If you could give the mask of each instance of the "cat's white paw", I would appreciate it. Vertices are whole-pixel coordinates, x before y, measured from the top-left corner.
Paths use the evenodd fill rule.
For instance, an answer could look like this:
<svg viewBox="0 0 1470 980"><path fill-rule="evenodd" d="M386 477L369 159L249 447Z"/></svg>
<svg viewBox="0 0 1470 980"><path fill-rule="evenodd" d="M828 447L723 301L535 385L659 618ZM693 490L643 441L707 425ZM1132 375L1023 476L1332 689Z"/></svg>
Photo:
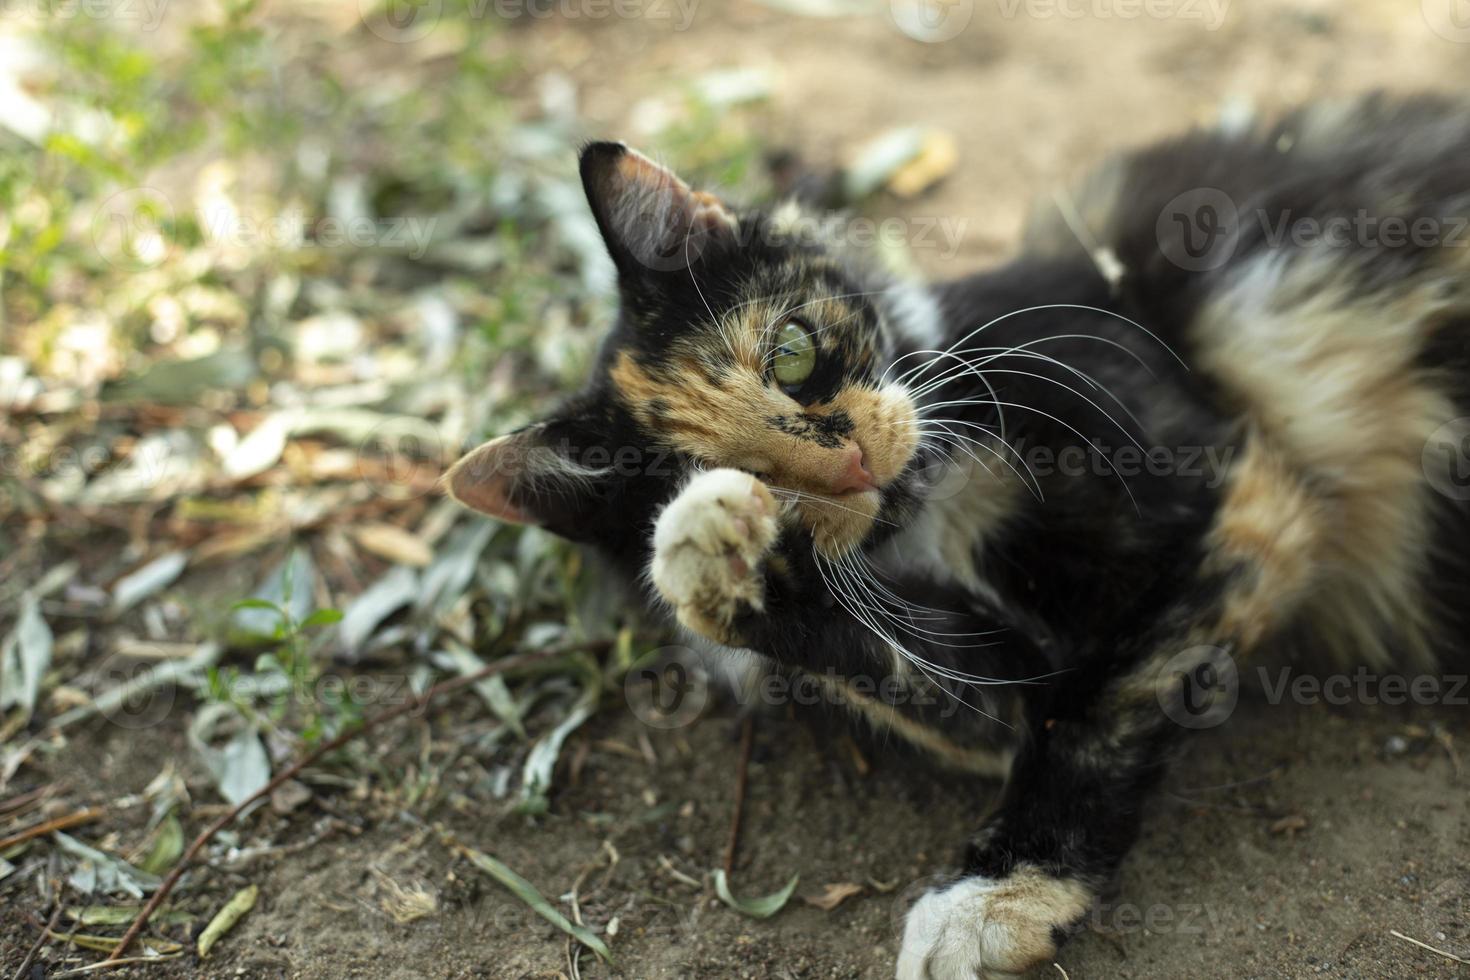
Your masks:
<svg viewBox="0 0 1470 980"><path fill-rule="evenodd" d="M763 483L749 474L731 469L716 469L697 475L660 515L655 526L651 580L662 597L672 606L680 623L699 634L726 645L740 645L732 630L732 620L742 607L761 608L763 603L765 556L779 534L777 502Z"/></svg>
<svg viewBox="0 0 1470 980"><path fill-rule="evenodd" d="M897 969L897 980L1008 980L1052 961L1057 951L1056 936L1082 920L1091 904L1091 895L1078 881L1051 877L1036 869L1022 867L1003 879L970 877L924 895L908 913Z"/></svg>

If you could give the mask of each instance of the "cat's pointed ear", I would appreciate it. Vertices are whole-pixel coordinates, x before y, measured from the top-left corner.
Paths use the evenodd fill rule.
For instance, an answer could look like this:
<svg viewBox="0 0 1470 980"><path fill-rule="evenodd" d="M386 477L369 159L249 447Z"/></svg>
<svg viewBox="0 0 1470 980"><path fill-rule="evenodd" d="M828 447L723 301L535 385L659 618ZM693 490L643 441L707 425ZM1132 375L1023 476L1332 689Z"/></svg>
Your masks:
<svg viewBox="0 0 1470 980"><path fill-rule="evenodd" d="M625 276L647 272L675 272L687 269L708 252L734 245L738 239L738 220L733 212L714 195L693 189L671 171L619 142L595 142L584 147L580 160L580 174L591 209L614 262Z"/></svg>
<svg viewBox="0 0 1470 980"><path fill-rule="evenodd" d="M541 423L488 441L462 457L444 477L444 488L453 499L465 506L502 521L543 527L567 537L578 538L577 529L602 502L601 484L608 471L579 463L577 458L589 449L562 421Z"/></svg>

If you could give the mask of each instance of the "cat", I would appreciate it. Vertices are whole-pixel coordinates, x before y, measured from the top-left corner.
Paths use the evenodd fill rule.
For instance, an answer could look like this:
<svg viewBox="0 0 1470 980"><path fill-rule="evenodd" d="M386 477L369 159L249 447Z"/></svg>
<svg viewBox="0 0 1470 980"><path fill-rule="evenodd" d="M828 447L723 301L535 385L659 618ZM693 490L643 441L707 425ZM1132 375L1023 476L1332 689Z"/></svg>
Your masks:
<svg viewBox="0 0 1470 980"><path fill-rule="evenodd" d="M976 820L958 871L918 897L906 914L897 966L899 980L1009 977L1049 962L1112 881L1137 835L1145 802L1177 746L1232 698L1231 671L1267 651L1301 649L1346 664L1431 666L1452 630L1468 579L1451 546L1469 541L1470 287L1470 205L1470 110L1449 98L1372 96L1302 109L1275 122L1200 130L1114 160L1034 213L1015 259L965 278L926 285L897 278L843 239L842 226L793 202L740 211L621 143L593 142L579 156L584 192L618 274L620 309L585 386L542 421L473 449L446 475L447 490L461 503L498 519L537 525L600 550L688 635L833 684L880 676L894 684L847 699L871 721L974 777L1005 780L998 804Z"/></svg>

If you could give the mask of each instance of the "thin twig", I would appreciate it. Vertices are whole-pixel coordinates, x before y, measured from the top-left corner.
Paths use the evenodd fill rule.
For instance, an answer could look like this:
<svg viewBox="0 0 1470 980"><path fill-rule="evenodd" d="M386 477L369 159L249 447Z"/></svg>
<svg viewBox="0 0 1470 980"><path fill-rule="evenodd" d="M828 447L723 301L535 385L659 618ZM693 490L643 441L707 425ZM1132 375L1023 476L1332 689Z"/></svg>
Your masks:
<svg viewBox="0 0 1470 980"><path fill-rule="evenodd" d="M0 840L0 852L15 845L58 830L64 830L85 823L97 820L104 816L106 811L100 808L90 808L54 818L32 826Z"/></svg>
<svg viewBox="0 0 1470 980"><path fill-rule="evenodd" d="M49 795L53 794L58 784L48 784L27 792L0 802L0 813L9 813L23 808Z"/></svg>
<svg viewBox="0 0 1470 980"><path fill-rule="evenodd" d="M567 654L566 648L554 648L503 659L472 673L441 682L408 701L378 713L320 746L280 772L259 790L224 813L202 831L175 864L104 963L122 964L124 953L171 891L187 868L213 837L254 803L268 796L278 787L321 758L389 721L420 709L436 698L476 683L494 675Z"/></svg>
<svg viewBox="0 0 1470 980"><path fill-rule="evenodd" d="M14 980L23 980L48 938L52 933L58 923L63 910L62 892L58 883L54 895L55 908L50 919L25 957L14 975Z"/></svg>
<svg viewBox="0 0 1470 980"><path fill-rule="evenodd" d="M184 953L176 952L166 954L132 957L115 960L104 960L51 975L50 980L61 980L94 972L103 971L122 966L144 964L155 964L162 961L180 958Z"/></svg>
<svg viewBox="0 0 1470 980"><path fill-rule="evenodd" d="M1427 944L1395 930L1390 930L1390 935L1453 961L1461 964L1470 965L1470 960Z"/></svg>
<svg viewBox="0 0 1470 980"><path fill-rule="evenodd" d="M742 727L740 753L737 772L731 825L723 866L727 875L732 874L737 853L748 778L748 769L753 747L754 715L746 715Z"/></svg>

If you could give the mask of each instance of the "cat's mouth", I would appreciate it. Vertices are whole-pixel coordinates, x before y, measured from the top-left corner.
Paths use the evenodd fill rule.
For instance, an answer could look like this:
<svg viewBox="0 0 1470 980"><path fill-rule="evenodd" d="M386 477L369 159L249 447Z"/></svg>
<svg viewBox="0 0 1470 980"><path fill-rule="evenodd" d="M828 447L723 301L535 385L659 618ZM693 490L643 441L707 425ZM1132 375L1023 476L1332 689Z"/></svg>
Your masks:
<svg viewBox="0 0 1470 980"><path fill-rule="evenodd" d="M835 560L861 544L871 530L882 509L882 491L875 486L864 489L856 489L836 494L821 494L803 493L790 497L790 505L797 513L803 526L811 533L816 550L825 557ZM777 491L777 497L787 496Z"/></svg>

